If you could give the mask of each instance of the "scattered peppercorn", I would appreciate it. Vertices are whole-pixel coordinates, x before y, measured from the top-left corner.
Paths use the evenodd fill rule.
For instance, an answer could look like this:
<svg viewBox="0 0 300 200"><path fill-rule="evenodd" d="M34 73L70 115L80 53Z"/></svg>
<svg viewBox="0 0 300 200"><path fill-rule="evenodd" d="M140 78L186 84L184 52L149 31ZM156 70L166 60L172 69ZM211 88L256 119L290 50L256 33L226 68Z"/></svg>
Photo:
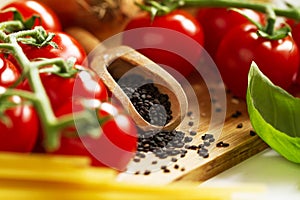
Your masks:
<svg viewBox="0 0 300 200"><path fill-rule="evenodd" d="M195 123L191 121L189 122L188 123L189 126L193 126L194 124Z"/></svg>
<svg viewBox="0 0 300 200"><path fill-rule="evenodd" d="M184 155L186 155L188 151L184 149L181 149L180 157L182 158L186 156Z"/></svg>
<svg viewBox="0 0 300 200"><path fill-rule="evenodd" d="M191 117L193 114L192 110L191 112L190 110L187 114L188 117Z"/></svg>
<svg viewBox="0 0 300 200"><path fill-rule="evenodd" d="M193 138L191 137L186 136L184 139L184 142L187 143L192 142Z"/></svg>
<svg viewBox="0 0 300 200"><path fill-rule="evenodd" d="M213 138L212 138L208 140L210 141L208 142L212 143L216 140Z"/></svg>
<svg viewBox="0 0 300 200"><path fill-rule="evenodd" d="M223 143L223 147L228 147L229 145L229 143Z"/></svg>
<svg viewBox="0 0 300 200"><path fill-rule="evenodd" d="M144 153L138 152L137 151L136 156L141 158L145 158L146 156Z"/></svg>
<svg viewBox="0 0 300 200"><path fill-rule="evenodd" d="M218 112L222 112L222 108L216 108L215 111Z"/></svg>
<svg viewBox="0 0 300 200"><path fill-rule="evenodd" d="M243 123L239 123L237 126L238 130L239 129L243 127Z"/></svg>
<svg viewBox="0 0 300 200"><path fill-rule="evenodd" d="M204 158L208 158L209 157L209 153L205 151L201 151L199 152L199 156L200 156Z"/></svg>
<svg viewBox="0 0 300 200"><path fill-rule="evenodd" d="M206 141L202 144L207 147L210 146L210 142L206 142Z"/></svg>
<svg viewBox="0 0 300 200"><path fill-rule="evenodd" d="M152 161L153 166L154 165L157 164L157 161Z"/></svg>
<svg viewBox="0 0 300 200"><path fill-rule="evenodd" d="M167 166L164 165L162 166L161 167L162 170L167 169Z"/></svg>
<svg viewBox="0 0 300 200"><path fill-rule="evenodd" d="M201 137L203 141L204 140L211 139L213 138L213 135L211 134L205 134Z"/></svg>
<svg viewBox="0 0 300 200"><path fill-rule="evenodd" d="M230 116L233 118L237 118L241 116L243 114L241 112L237 110L237 111Z"/></svg>
<svg viewBox="0 0 300 200"><path fill-rule="evenodd" d="M195 145L193 145L188 148L192 150L197 150L199 148Z"/></svg>
<svg viewBox="0 0 300 200"><path fill-rule="evenodd" d="M222 147L223 146L223 142L221 141L222 142L218 142L216 145L216 147Z"/></svg>
<svg viewBox="0 0 300 200"><path fill-rule="evenodd" d="M146 170L144 173L144 175L148 175L152 173L151 172L150 170Z"/></svg>
<svg viewBox="0 0 300 200"><path fill-rule="evenodd" d="M229 145L229 143L225 143L222 141L219 142L215 145L218 147L228 147Z"/></svg>
<svg viewBox="0 0 300 200"><path fill-rule="evenodd" d="M191 136L193 136L197 135L197 132L195 131L191 131L189 132Z"/></svg>
<svg viewBox="0 0 300 200"><path fill-rule="evenodd" d="M250 130L250 136L255 136L256 134L256 132L252 130Z"/></svg>

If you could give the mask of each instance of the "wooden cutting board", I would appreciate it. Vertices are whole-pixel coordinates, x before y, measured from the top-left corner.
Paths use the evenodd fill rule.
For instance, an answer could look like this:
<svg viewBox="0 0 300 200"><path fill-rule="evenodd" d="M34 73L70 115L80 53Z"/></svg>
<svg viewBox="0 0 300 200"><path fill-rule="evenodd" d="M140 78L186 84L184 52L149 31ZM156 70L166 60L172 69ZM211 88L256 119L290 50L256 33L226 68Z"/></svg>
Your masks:
<svg viewBox="0 0 300 200"><path fill-rule="evenodd" d="M211 119L212 108L217 109L217 113L225 112L225 120L219 137L215 137L216 141L209 146L209 158L204 158L199 156L196 150L189 150L184 158L178 158L176 162L172 162L170 158L164 159L155 158L152 153L147 154L146 158L142 159L138 163L133 161L128 166L128 171L120 174L118 178L120 181L140 183L141 184L149 184L162 185L180 181L204 181L230 168L260 152L268 147L256 134L253 134L253 130L247 112L246 101L238 99L228 92L226 94L225 108L219 108L212 104L219 104L217 99L211 100L209 91L205 85L204 81L195 76L190 76L190 82L197 96L199 104L199 111L198 115L190 116L186 116L182 123L183 127L178 129L185 131L187 136L191 127L187 125L189 121L200 121L199 126L197 126L197 134L193 139L192 144L197 145L203 143L202 136L208 131ZM228 143L229 147L216 147L219 142ZM216 126L209 130L211 133L220 131L220 127ZM169 172L166 172L159 167L166 166ZM189 110L196 111L192 107Z"/></svg>

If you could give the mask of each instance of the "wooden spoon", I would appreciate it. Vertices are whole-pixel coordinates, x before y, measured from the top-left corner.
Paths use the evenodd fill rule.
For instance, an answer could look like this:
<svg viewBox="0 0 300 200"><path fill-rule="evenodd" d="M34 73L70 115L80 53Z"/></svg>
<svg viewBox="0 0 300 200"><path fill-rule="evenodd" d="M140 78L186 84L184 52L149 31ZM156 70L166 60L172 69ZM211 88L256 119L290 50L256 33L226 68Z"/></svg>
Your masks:
<svg viewBox="0 0 300 200"><path fill-rule="evenodd" d="M101 53L97 54L97 49L93 49L92 58L90 61L90 67L96 72L106 85L107 87L122 105L130 114L133 119L138 126L145 131L150 130L174 130L182 121L187 111L188 107L187 98L181 86L173 76L172 76L161 67L149 59L128 46L121 46L109 49L103 49L103 45L101 45ZM137 74L142 76L147 79L151 79L156 87L157 87L160 93L168 95L171 104L172 118L168 123L163 126L157 126L148 122L139 114L130 100L130 99L121 88L117 82L121 78L129 74ZM101 44L93 35L86 31L76 27L65 30L76 39L83 44L86 50L91 51L93 46Z"/></svg>

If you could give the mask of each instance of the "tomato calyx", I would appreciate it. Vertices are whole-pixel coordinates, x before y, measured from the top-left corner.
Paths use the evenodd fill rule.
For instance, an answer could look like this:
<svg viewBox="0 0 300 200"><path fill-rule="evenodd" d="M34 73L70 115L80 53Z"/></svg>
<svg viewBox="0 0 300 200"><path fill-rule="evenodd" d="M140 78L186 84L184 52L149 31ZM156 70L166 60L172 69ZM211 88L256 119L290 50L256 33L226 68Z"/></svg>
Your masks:
<svg viewBox="0 0 300 200"><path fill-rule="evenodd" d="M282 39L289 35L291 33L291 29L289 25L285 23L279 28L277 30L275 27L277 17L274 11L271 6L267 6L266 9L266 25L262 25L262 24L254 20L249 17L239 9L234 8L230 9L232 10L239 13L246 18L253 24L257 27L257 34L261 37L270 40L277 40Z"/></svg>
<svg viewBox="0 0 300 200"><path fill-rule="evenodd" d="M22 43L38 47L39 48L47 45L51 45L54 48L58 48L56 44L52 40L55 35L55 34L51 32L47 32L42 26L36 26L33 30L21 31L16 34L18 37L17 41ZM27 36L32 36L30 37L25 37ZM33 36L35 37L32 37Z"/></svg>
<svg viewBox="0 0 300 200"><path fill-rule="evenodd" d="M265 27L264 26L262 31L261 28L257 27L259 28L258 33L261 37L271 40L277 40L282 39L289 35L291 32L291 27L290 29L289 25L285 24L280 28L279 29L275 29L276 18L277 18L275 13L273 9L269 6L266 7L267 19L267 23Z"/></svg>
<svg viewBox="0 0 300 200"><path fill-rule="evenodd" d="M135 4L141 8L139 9L149 12L151 16L151 20L152 20L157 16L165 15L180 7L184 5L184 1L180 0L165 0L157 1L151 0L147 0L143 3L145 4L135 3Z"/></svg>
<svg viewBox="0 0 300 200"><path fill-rule="evenodd" d="M36 26L32 29L28 30L24 30L11 33L7 32L7 29L11 29L8 27L15 26L22 26L19 21L8 21L6 22L0 23L0 29L3 39L1 39L5 42L9 42L7 36L6 38L6 34L11 34L15 39L16 37L17 42L21 42L21 43L30 45L35 46L39 48L47 45L51 45L53 48L57 48L57 44L51 40L54 38L55 34L51 32L47 32L42 26Z"/></svg>
<svg viewBox="0 0 300 200"><path fill-rule="evenodd" d="M11 12L13 15L13 21L18 21L23 25L18 27L12 26L9 27L5 30L9 33L18 31L23 30L29 30L33 28L36 21L37 19L39 22L39 24L41 24L41 20L40 16L36 15L32 15L30 18L26 19L24 19L23 15L15 8L13 7L11 7L1 11L1 13L7 13Z"/></svg>

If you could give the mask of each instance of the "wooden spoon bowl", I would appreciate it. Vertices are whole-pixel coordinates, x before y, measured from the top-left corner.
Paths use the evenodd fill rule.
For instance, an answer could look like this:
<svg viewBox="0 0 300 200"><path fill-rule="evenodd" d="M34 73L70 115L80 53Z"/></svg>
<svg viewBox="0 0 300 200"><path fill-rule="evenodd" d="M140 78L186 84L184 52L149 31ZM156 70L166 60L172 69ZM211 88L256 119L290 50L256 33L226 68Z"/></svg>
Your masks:
<svg viewBox="0 0 300 200"><path fill-rule="evenodd" d="M187 111L188 107L187 98L180 84L171 75L158 65L146 57L129 47L125 46L120 46L116 48L101 50L99 54L93 52L93 56L90 62L91 68L96 72L106 85L113 95L123 106L129 113L139 128L145 131L150 130L174 130L182 121ZM129 98L125 93L118 83L118 80L125 76L131 74L137 74L147 79L151 79L161 94L167 94L171 103L172 119L163 126L154 125L146 121L138 112Z"/></svg>

